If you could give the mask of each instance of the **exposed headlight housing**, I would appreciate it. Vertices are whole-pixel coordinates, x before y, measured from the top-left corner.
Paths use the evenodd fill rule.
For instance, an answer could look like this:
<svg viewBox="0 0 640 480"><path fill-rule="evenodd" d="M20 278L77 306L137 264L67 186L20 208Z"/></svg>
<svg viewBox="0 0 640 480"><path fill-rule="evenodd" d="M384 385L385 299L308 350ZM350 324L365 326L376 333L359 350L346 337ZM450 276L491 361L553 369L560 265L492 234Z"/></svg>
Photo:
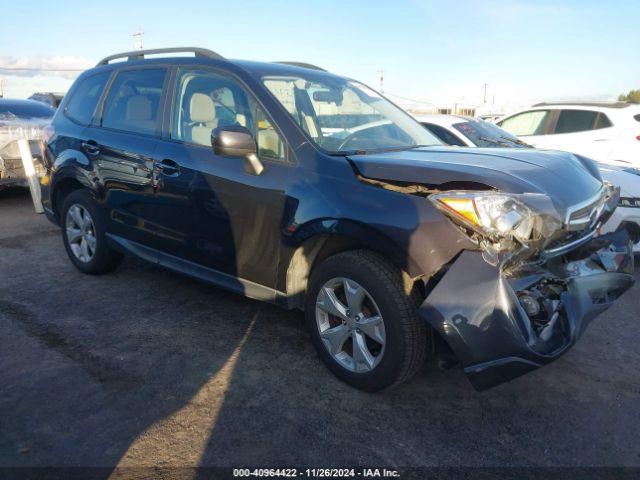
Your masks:
<svg viewBox="0 0 640 480"><path fill-rule="evenodd" d="M531 239L534 228L536 215L531 209L512 195L495 192L464 192L449 192L431 195L429 198L435 206L446 214L457 223L474 231L495 243L503 243L502 240L515 239L524 244Z"/></svg>

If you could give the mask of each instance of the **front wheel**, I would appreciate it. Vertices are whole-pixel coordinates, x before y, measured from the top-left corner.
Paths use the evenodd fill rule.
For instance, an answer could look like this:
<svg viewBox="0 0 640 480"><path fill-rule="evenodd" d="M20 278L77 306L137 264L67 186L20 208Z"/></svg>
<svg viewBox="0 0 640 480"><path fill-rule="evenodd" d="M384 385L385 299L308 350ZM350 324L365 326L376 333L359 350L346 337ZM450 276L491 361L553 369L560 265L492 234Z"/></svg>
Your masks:
<svg viewBox="0 0 640 480"><path fill-rule="evenodd" d="M358 250L338 254L322 262L312 273L309 285L305 311L307 326L319 355L331 371L342 380L357 388L369 391L378 391L406 381L415 375L424 362L426 349L426 326L417 314L419 296L408 276L379 255L368 251Z"/></svg>

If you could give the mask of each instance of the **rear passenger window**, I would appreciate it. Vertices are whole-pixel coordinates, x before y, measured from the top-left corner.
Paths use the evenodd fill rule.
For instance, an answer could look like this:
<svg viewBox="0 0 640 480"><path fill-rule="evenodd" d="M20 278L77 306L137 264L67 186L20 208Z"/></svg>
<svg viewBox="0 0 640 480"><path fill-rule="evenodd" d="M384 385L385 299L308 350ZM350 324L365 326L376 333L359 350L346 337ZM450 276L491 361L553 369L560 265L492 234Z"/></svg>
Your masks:
<svg viewBox="0 0 640 480"><path fill-rule="evenodd" d="M578 132L592 130L595 128L598 116L598 112L585 110L561 110L554 131L557 134Z"/></svg>
<svg viewBox="0 0 640 480"><path fill-rule="evenodd" d="M93 113L112 72L103 72L84 78L78 85L67 104L65 110L65 114L71 119L81 124L86 125L90 123Z"/></svg>
<svg viewBox="0 0 640 480"><path fill-rule="evenodd" d="M155 134L157 129L159 109L166 69L142 69L141 70L123 71L117 75L110 89L103 109L102 126L104 127L136 133Z"/></svg>

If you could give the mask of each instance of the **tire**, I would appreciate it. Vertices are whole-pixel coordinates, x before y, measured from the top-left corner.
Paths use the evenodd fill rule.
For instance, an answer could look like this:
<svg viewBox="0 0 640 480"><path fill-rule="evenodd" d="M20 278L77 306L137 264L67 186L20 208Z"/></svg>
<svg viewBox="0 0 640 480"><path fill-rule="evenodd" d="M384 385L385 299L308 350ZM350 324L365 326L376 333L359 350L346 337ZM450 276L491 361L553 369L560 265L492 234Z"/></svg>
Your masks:
<svg viewBox="0 0 640 480"><path fill-rule="evenodd" d="M356 388L368 391L379 391L399 384L412 378L424 364L427 341L426 324L416 314L421 298L409 277L377 253L364 250L355 250L338 254L325 260L312 271L305 306L306 324L317 352L327 366L337 377ZM327 309L335 312L333 299L339 300L343 307L356 305L362 294L355 285L365 289L364 300L359 310L362 315L347 308L344 317L339 309L338 314L327 313ZM375 308L383 319L372 333L370 325L367 330L357 328L368 323L367 315L374 320L376 316ZM339 353L337 347L347 333L339 326L347 327L350 333ZM363 336L369 354L362 354L363 348L354 344L362 345ZM352 359L348 359L350 350ZM360 323L355 320L360 317Z"/></svg>
<svg viewBox="0 0 640 480"><path fill-rule="evenodd" d="M122 262L123 254L108 247L105 235L105 223L91 194L86 190L73 190L64 200L61 212L61 222L63 242L68 255L70 259L77 269L87 274L98 275L113 271ZM87 227L87 238L96 239L90 243L85 240L85 244L94 246L86 251L91 255L79 257L77 253L77 245L76 236L70 240L69 236L78 231L77 227L80 222L76 222L73 218L79 218L68 214L73 207L73 213L81 212L88 213L92 224Z"/></svg>

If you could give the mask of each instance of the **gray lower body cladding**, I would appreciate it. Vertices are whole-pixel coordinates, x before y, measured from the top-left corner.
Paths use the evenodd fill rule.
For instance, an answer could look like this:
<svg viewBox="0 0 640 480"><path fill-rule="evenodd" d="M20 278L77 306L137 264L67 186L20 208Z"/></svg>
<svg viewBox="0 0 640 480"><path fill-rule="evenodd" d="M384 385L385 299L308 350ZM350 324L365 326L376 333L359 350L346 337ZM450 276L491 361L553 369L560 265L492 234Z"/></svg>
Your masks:
<svg viewBox="0 0 640 480"><path fill-rule="evenodd" d="M612 234L597 238L581 250L585 256L578 259L566 258L545 270L520 277L506 277L498 266L492 266L483 260L481 252L465 251L454 261L419 309L420 316L443 337L456 355L473 386L479 390L492 387L538 368L556 359L574 345L591 321L612 305L613 301L633 285L633 255L626 235ZM533 305L533 311L525 312L524 295Z"/></svg>

